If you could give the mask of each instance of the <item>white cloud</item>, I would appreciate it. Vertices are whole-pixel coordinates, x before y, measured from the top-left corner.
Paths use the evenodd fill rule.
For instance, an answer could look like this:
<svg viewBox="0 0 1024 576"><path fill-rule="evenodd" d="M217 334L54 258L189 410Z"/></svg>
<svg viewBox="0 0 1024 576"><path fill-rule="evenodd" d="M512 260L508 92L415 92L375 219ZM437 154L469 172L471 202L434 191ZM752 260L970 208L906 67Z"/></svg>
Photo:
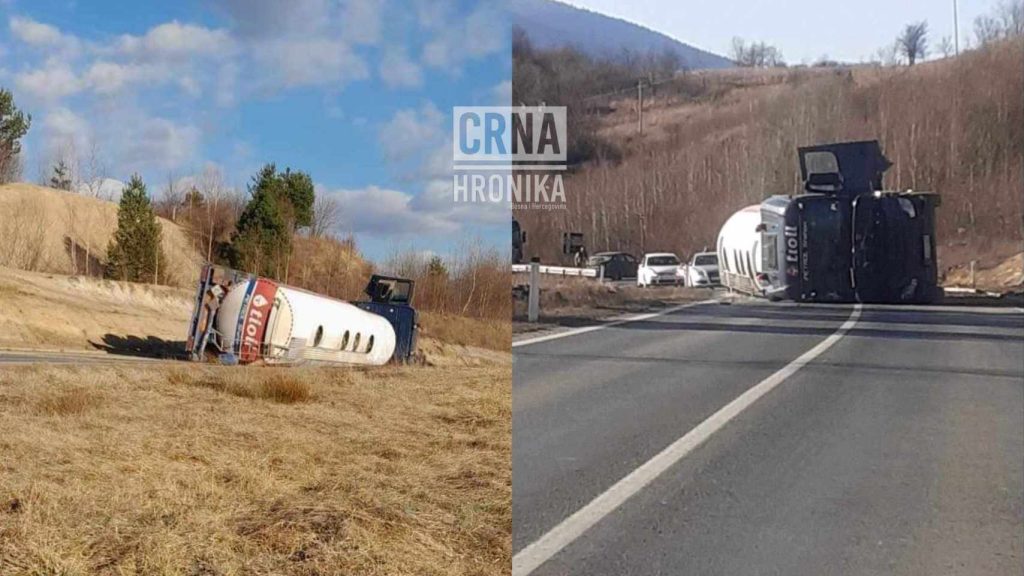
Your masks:
<svg viewBox="0 0 1024 576"><path fill-rule="evenodd" d="M267 39L290 35L308 37L320 34L330 19L331 7L331 0L292 0L286 3L279 0L220 0L217 4L226 12L233 22L240 35L249 38Z"/></svg>
<svg viewBox="0 0 1024 576"><path fill-rule="evenodd" d="M340 16L342 31L342 37L348 41L357 44L376 44L381 38L381 21L383 5L382 0L345 0Z"/></svg>
<svg viewBox="0 0 1024 576"><path fill-rule="evenodd" d="M267 86L275 88L291 88L305 86L331 86L337 88L351 81L365 79L369 74L365 62L346 44L339 40L324 38L309 38L311 39L277 40L259 45L254 53L259 69L263 71L264 77L260 78Z"/></svg>
<svg viewBox="0 0 1024 576"><path fill-rule="evenodd" d="M63 156L76 150L86 150L91 133L90 125L85 119L66 107L59 107L50 111L42 118L43 148L47 158Z"/></svg>
<svg viewBox="0 0 1024 576"><path fill-rule="evenodd" d="M423 191L414 198L411 207L418 212L431 214L438 218L462 224L498 224L507 223L511 207L509 203L504 200L497 202L455 202L453 182L450 176L446 179L439 178L428 181Z"/></svg>
<svg viewBox="0 0 1024 576"><path fill-rule="evenodd" d="M361 233L382 236L407 235L431 235L453 233L459 229L460 224L429 212L415 209L413 204L415 197L404 192L373 186L360 189L318 190L318 194L326 194L336 199L341 207L342 220L339 224L339 231Z"/></svg>
<svg viewBox="0 0 1024 576"><path fill-rule="evenodd" d="M68 64L54 60L50 60L41 68L16 74L15 79L15 85L17 89L32 98L48 103L52 103L78 92L83 88L83 84Z"/></svg>
<svg viewBox="0 0 1024 576"><path fill-rule="evenodd" d="M125 182L111 178L99 178L91 182L82 182L78 184L75 190L78 194L86 195L113 202L119 202L126 184ZM149 188L149 194L153 195L155 191Z"/></svg>
<svg viewBox="0 0 1024 576"><path fill-rule="evenodd" d="M417 20L421 28L429 30L437 29L445 26L453 19L451 15L452 5L449 0L414 0L413 4L415 8Z"/></svg>
<svg viewBox="0 0 1024 576"><path fill-rule="evenodd" d="M151 117L141 119L129 126L126 134L120 139L122 143L121 156L126 168L140 170L147 168L157 168L165 171L178 168L196 158L200 139L200 132L196 127L187 124L179 125L167 119Z"/></svg>
<svg viewBox="0 0 1024 576"><path fill-rule="evenodd" d="M30 18L16 16L9 19L9 28L13 36L24 43L34 46L58 46L63 40L63 36L59 30L53 26L35 21Z"/></svg>
<svg viewBox="0 0 1024 576"><path fill-rule="evenodd" d="M28 17L12 16L8 22L11 35L20 42L52 57L59 56L62 60L69 61L78 57L82 51L83 42L73 35L62 33L57 27L36 21Z"/></svg>
<svg viewBox="0 0 1024 576"><path fill-rule="evenodd" d="M427 65L457 74L466 60L477 59L499 52L508 46L508 39L502 32L506 27L502 13L499 8L489 2L482 2L466 17L455 20L456 24L441 28L433 39L424 46L423 53L423 60Z"/></svg>
<svg viewBox="0 0 1024 576"><path fill-rule="evenodd" d="M157 79L161 71L165 69L132 65L126 65L102 60L94 62L84 74L84 83L91 89L100 94L112 94L117 93L131 83Z"/></svg>
<svg viewBox="0 0 1024 576"><path fill-rule="evenodd" d="M427 102L419 110L411 109L403 109L396 112L389 121L382 126L378 134L379 142L385 154L390 160L397 161L406 160L416 153L429 148L438 143L443 137L444 133L443 128L444 116L433 103Z"/></svg>
<svg viewBox="0 0 1024 576"><path fill-rule="evenodd" d="M151 28L144 36L122 35L115 46L119 52L132 57L143 59L175 59L199 54L211 56L228 56L235 50L234 41L226 30L212 29L196 25L171 21Z"/></svg>
<svg viewBox="0 0 1024 576"><path fill-rule="evenodd" d="M421 86L423 82L423 77L421 68L409 58L402 46L392 46L384 49L380 64L379 74L382 80L390 88L413 88Z"/></svg>
<svg viewBox="0 0 1024 576"><path fill-rule="evenodd" d="M511 104L512 96L512 84L511 80L504 80L492 88L491 95L494 101L495 105L507 106Z"/></svg>

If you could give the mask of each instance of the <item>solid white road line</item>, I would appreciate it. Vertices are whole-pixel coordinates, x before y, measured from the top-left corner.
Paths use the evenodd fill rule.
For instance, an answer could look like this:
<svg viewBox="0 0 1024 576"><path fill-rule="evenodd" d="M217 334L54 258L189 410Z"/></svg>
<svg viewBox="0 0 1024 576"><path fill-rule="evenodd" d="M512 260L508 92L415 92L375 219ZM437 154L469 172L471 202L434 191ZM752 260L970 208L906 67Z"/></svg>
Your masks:
<svg viewBox="0 0 1024 576"><path fill-rule="evenodd" d="M513 341L512 346L514 348L585 333L637 321L641 321L660 316L672 313L679 310L704 304L716 303L719 300L711 299L671 307L657 312L637 315L619 319L596 325L566 330L536 337Z"/></svg>
<svg viewBox="0 0 1024 576"><path fill-rule="evenodd" d="M512 576L527 576L578 538L589 529L649 484L667 469L677 463L738 415L789 377L833 346L855 325L862 311L859 303L837 331L787 365L745 392L715 413L567 518L538 539L513 556Z"/></svg>

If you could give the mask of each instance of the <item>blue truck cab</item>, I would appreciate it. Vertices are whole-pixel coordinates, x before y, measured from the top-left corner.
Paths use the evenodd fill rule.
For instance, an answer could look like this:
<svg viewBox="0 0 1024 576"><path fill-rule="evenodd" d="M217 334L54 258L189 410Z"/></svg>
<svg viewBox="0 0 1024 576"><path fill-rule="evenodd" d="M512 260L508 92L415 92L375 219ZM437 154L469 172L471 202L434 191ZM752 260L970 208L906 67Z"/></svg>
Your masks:
<svg viewBox="0 0 1024 576"><path fill-rule="evenodd" d="M383 317L393 326L396 337L396 343L393 360L400 363L407 363L415 353L418 326L416 310L411 306L415 284L412 280L374 274L364 290L369 300L353 303L360 308Z"/></svg>

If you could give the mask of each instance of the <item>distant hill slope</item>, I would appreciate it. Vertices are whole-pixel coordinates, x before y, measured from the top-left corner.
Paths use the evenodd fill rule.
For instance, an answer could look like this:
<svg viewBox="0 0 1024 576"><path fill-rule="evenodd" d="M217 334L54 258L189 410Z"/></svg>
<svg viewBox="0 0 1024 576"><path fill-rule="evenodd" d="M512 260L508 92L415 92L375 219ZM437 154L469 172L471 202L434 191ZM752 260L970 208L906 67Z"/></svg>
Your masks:
<svg viewBox="0 0 1024 576"><path fill-rule="evenodd" d="M625 49L640 53L662 53L667 50L677 53L689 69L712 69L733 67L733 63L726 58L694 47L657 32L636 24L551 0L512 0L509 5L514 24L524 30L532 43L541 48L572 46L593 57L615 56Z"/></svg>
<svg viewBox="0 0 1024 576"><path fill-rule="evenodd" d="M17 183L0 186L0 265L25 270L66 274L85 274L87 268L92 275L101 274L106 258L107 246L117 227L118 204L82 195L30 184ZM171 222L161 219L163 234L163 248L171 275L171 283L180 286L191 286L198 275L202 260L183 231Z"/></svg>

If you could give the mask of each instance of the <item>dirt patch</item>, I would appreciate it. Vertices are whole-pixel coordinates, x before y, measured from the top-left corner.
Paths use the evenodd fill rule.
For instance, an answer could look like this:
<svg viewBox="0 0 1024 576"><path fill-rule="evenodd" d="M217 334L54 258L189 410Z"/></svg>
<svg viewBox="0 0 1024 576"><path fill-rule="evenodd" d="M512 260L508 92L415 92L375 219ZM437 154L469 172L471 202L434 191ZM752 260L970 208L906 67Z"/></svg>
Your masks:
<svg viewBox="0 0 1024 576"><path fill-rule="evenodd" d="M1024 286L1024 251L1003 260L994 266L983 268L976 266L972 285L970 266L960 265L947 271L944 283L945 286L967 287L976 288L980 290L996 292L1007 292L1020 291Z"/></svg>

